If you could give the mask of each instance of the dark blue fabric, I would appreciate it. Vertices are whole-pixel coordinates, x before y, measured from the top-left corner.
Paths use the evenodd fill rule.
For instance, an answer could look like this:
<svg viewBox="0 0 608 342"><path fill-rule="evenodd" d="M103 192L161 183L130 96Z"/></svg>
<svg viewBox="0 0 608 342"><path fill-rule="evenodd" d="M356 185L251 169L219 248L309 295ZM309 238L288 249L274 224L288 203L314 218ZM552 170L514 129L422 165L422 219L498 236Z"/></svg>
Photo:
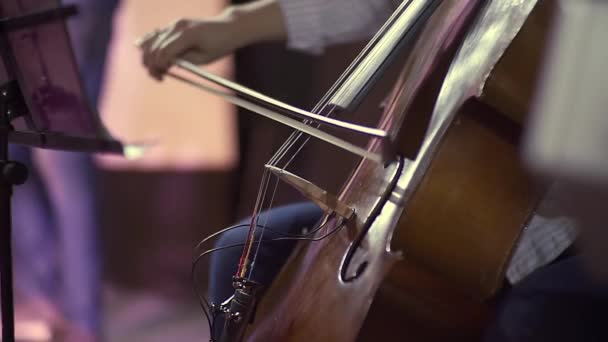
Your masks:
<svg viewBox="0 0 608 342"><path fill-rule="evenodd" d="M15 145L10 148L10 158L22 161L29 169L31 175L26 184L16 187L13 199L13 215L15 255L15 283L17 291L25 298L41 297L58 305L70 323L75 324L95 335L101 332L101 259L99 254L98 213L95 191L96 184L93 160L89 155L78 153L34 150ZM112 31L112 19L119 0L72 0L80 9L79 15L68 20L69 28L75 55L79 65L84 87L92 106L96 108L102 84L107 51Z"/></svg>
<svg viewBox="0 0 608 342"><path fill-rule="evenodd" d="M79 8L79 14L69 19L68 24L71 40L76 58L78 62L84 88L92 105L97 108L101 91L104 81L104 73L106 65L109 44L111 40L113 31L113 18L120 1L118 0L73 0L69 3L76 4Z"/></svg>
<svg viewBox="0 0 608 342"><path fill-rule="evenodd" d="M584 271L579 257L560 258L553 264L542 268L520 283L508 290L501 299L496 318L487 331L484 342L583 342L608 341L608 334L604 324L608 323L608 288L595 284ZM210 298L212 302L219 303L230 297L234 291L231 285L243 247L235 247L216 253L211 257ZM285 234L297 234L305 227L312 227L321 217L322 211L313 204L304 203L274 209L269 220L269 228ZM252 279L266 285L270 284L295 246L293 241L262 243ZM226 246L243 243L247 232L247 227L224 233L217 243L216 247ZM218 339L223 322L220 318L214 328L214 337ZM283 236L266 231L264 237L264 241ZM264 213L259 221L263 222L268 213Z"/></svg>
<svg viewBox="0 0 608 342"><path fill-rule="evenodd" d="M608 341L608 331L606 327L608 320L608 288L595 284L585 272L580 257L571 257L540 269L519 284L510 289L500 304L496 319L487 331L486 342L537 342L541 341L560 342L575 342Z"/></svg>
<svg viewBox="0 0 608 342"><path fill-rule="evenodd" d="M284 206L261 214L258 220L258 224L264 224L266 219L268 219L267 227L282 234L298 234L305 228L312 228L322 216L322 210L312 203L300 203ZM269 242L271 240L285 236L266 230L263 237L263 242L260 246L256 263L253 267L252 280L265 285L270 284L292 251L296 242L288 240ZM219 303L230 297L234 292L232 285L232 278L236 272L243 248L239 246L216 252L211 256L209 293L211 302ZM218 240L215 247L224 247L244 243L248 232L248 225L226 232ZM261 229L258 229L256 240L260 237ZM249 224L248 219L237 224Z"/></svg>
<svg viewBox="0 0 608 342"><path fill-rule="evenodd" d="M268 227L279 234L265 230L257 257L256 265L252 265L253 272L251 279L267 287L278 273L295 246L296 241L285 240L272 242L269 240L285 237L281 234L298 234L306 228L310 229L314 227L323 214L322 210L312 203L300 203L280 207L260 215L258 223L263 224L267 222ZM239 246L226 249L215 253L211 256L210 273L209 295L211 303L221 303L235 293L232 287L232 278L236 272L243 248ZM224 247L244 243L248 232L249 219L239 222L245 226L226 232L218 240L215 247ZM217 340L224 322L219 318L214 324L214 336ZM256 241L260 238L260 230L258 230Z"/></svg>

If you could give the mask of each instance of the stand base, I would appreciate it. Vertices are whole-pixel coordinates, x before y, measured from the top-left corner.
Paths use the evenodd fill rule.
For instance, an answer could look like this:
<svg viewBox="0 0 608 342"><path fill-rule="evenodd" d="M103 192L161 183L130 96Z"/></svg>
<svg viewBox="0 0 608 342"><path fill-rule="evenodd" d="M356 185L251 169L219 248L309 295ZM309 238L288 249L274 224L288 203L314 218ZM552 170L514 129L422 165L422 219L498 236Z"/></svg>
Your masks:
<svg viewBox="0 0 608 342"><path fill-rule="evenodd" d="M0 287L2 323L2 342L15 342L14 319L13 286L12 253L11 201L11 198L13 190L13 186L23 184L26 180L28 175L27 168L21 163L4 160L0 160L0 269ZM0 148L6 158L8 147L5 127L0 127L0 141L3 145Z"/></svg>
<svg viewBox="0 0 608 342"><path fill-rule="evenodd" d="M13 186L23 184L26 180L28 175L27 168L21 163L9 161L8 155L9 141L9 132L13 131L10 121L21 105L19 101L20 97L19 87L15 88L13 82L0 88L0 293L2 321L2 342L15 342L14 315L13 288L12 251L11 200L13 190Z"/></svg>

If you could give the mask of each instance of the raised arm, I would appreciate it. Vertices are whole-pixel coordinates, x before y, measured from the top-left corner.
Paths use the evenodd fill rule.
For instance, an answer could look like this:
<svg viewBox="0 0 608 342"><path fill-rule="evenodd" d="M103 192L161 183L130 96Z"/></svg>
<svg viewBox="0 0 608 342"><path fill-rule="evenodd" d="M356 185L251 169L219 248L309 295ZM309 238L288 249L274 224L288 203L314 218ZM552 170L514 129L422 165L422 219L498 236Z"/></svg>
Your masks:
<svg viewBox="0 0 608 342"><path fill-rule="evenodd" d="M206 64L226 55L243 46L266 41L286 41L289 48L319 54L328 45L360 40L371 37L386 20L394 8L394 0L258 0L242 5L230 6L218 16L199 19L181 19L166 27L148 34L138 41L143 53L143 63L154 77L161 78L176 58L182 58L197 64Z"/></svg>

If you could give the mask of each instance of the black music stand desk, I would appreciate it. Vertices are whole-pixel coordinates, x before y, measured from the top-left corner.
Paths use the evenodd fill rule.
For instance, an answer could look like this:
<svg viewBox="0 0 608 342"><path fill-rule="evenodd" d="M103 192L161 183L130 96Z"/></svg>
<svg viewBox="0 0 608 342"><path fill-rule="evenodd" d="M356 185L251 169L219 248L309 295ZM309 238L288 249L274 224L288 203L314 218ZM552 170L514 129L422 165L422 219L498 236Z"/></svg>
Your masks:
<svg viewBox="0 0 608 342"><path fill-rule="evenodd" d="M61 6L58 0L0 0L0 286L2 322L2 342L15 342L12 261L11 200L13 186L24 183L27 177L27 170L24 165L10 160L8 153L9 143L19 144L42 148L93 153L98 152L123 154L127 149L122 143L112 138L103 125L98 115L91 107L84 92L65 23L66 18L77 13L76 6Z"/></svg>

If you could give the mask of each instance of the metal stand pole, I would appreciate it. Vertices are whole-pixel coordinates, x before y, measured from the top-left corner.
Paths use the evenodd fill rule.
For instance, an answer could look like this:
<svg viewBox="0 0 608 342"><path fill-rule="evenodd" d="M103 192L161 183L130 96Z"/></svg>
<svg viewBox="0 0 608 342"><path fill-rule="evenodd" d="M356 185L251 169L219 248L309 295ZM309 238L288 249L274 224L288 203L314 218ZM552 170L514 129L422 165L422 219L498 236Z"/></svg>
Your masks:
<svg viewBox="0 0 608 342"><path fill-rule="evenodd" d="M23 184L27 178L27 170L24 165L16 162L9 161L8 156L8 134L11 129L10 120L11 115L9 102L10 96L7 89L3 89L0 93L0 210L0 292L2 323L2 342L15 342L14 315L13 288L12 253L11 199L13 186Z"/></svg>

